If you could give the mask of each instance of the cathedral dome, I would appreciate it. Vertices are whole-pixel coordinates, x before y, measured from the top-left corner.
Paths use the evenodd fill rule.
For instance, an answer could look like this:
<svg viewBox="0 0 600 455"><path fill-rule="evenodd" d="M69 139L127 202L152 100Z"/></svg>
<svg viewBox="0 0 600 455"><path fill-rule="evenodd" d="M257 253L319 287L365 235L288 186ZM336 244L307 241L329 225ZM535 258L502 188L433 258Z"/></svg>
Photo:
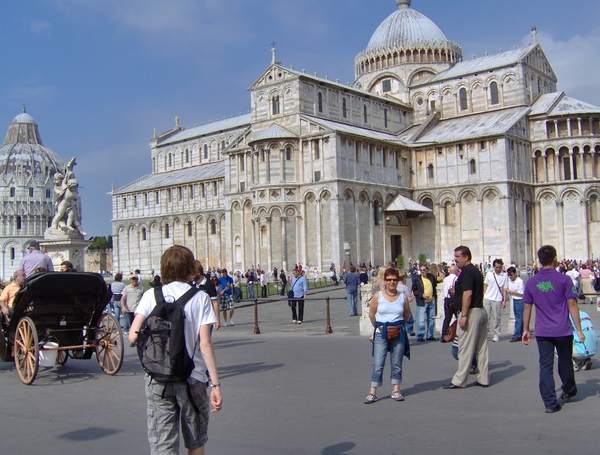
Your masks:
<svg viewBox="0 0 600 455"><path fill-rule="evenodd" d="M433 42L442 42L447 41L445 36L435 23L422 14L410 8L411 0L395 0L398 5L398 9L384 20L372 36L367 46L366 52L399 47L410 48L421 47L424 43Z"/></svg>
<svg viewBox="0 0 600 455"><path fill-rule="evenodd" d="M6 185L14 175L16 184L27 184L32 177L35 183L43 185L54 173L63 169L65 165L61 158L52 150L43 146L38 129L33 118L24 111L15 117L9 126L3 143L0 149L0 177Z"/></svg>
<svg viewBox="0 0 600 455"><path fill-rule="evenodd" d="M412 0L396 0L398 8L380 24L372 36L365 50L356 56L355 63L355 72L357 77L369 73L404 64L429 64L434 63L453 64L462 60L462 49L458 44L448 40L440 29L428 18L422 14L410 8Z"/></svg>

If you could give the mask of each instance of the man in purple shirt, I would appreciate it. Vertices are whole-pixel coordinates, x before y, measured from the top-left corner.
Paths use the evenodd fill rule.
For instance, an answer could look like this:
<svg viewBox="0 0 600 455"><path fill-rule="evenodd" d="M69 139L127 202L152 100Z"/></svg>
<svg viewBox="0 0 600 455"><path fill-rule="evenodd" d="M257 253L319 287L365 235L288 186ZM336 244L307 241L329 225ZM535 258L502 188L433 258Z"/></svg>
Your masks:
<svg viewBox="0 0 600 455"><path fill-rule="evenodd" d="M39 250L40 246L38 242L34 240L30 241L28 246L29 254L22 258L19 269L24 271L25 277L32 275L37 268L43 268L47 271L54 271L54 267L51 258L45 254L41 253Z"/></svg>
<svg viewBox="0 0 600 455"><path fill-rule="evenodd" d="M586 340L582 332L576 295L571 278L556 271L556 267L558 263L556 250L553 246L547 245L541 247L538 251L538 258L542 268L539 273L528 280L526 284L523 299L525 305L523 317L524 328L522 338L523 344L528 345L531 339L531 334L529 328L531 316L532 304L536 306L535 332L539 355L540 374L539 379L539 388L541 396L546 408L546 413L553 413L561 410L561 406L557 401L553 371L555 349L558 357L558 370L562 383L562 393L561 398L566 402L577 394L572 358L573 333L569 313L573 320L580 340Z"/></svg>

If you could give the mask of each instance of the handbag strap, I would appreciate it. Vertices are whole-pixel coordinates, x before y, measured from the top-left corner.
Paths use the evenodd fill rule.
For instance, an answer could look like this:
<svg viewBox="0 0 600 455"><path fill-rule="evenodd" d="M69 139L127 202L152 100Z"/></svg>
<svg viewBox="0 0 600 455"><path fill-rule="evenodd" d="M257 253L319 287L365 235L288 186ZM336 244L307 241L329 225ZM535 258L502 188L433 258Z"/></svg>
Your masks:
<svg viewBox="0 0 600 455"><path fill-rule="evenodd" d="M503 292L499 285L499 284L496 278L496 273L494 272L496 271L492 272L494 277L494 279L500 292L503 298Z"/></svg>

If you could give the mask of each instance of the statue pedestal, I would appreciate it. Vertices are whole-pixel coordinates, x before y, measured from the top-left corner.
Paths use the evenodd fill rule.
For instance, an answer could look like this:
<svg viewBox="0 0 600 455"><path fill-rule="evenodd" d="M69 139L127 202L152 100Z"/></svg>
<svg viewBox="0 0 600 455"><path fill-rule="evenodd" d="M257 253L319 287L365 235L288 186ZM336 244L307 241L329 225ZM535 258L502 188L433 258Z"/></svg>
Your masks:
<svg viewBox="0 0 600 455"><path fill-rule="evenodd" d="M45 234L45 240L40 242L39 241L41 249L46 248L48 255L52 260L56 271L60 270L60 264L64 261L70 261L76 270L81 272L84 271L84 248L90 245L93 242L80 238L65 237L61 239L59 239L54 236L49 240L49 236Z"/></svg>

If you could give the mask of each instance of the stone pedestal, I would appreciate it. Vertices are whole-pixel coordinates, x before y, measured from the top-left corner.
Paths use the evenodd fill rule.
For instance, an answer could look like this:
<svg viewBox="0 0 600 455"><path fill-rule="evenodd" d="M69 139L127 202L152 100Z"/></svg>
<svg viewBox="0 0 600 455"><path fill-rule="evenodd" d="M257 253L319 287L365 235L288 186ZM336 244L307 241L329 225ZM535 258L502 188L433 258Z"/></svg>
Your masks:
<svg viewBox="0 0 600 455"><path fill-rule="evenodd" d="M55 238L50 240L45 234L46 239L39 242L42 250L45 248L49 256L52 260L56 271L60 271L60 264L64 261L70 261L76 270L80 272L84 271L84 248L90 245L92 242L81 238L79 239L66 237L62 239Z"/></svg>
<svg viewBox="0 0 600 455"><path fill-rule="evenodd" d="M370 301L372 294L372 285L373 284L369 283L365 285L360 287L359 286L359 290L361 299L361 314L359 324L360 322L360 335L363 336L370 337L373 333L374 328L368 316L369 314L369 308L365 305Z"/></svg>

